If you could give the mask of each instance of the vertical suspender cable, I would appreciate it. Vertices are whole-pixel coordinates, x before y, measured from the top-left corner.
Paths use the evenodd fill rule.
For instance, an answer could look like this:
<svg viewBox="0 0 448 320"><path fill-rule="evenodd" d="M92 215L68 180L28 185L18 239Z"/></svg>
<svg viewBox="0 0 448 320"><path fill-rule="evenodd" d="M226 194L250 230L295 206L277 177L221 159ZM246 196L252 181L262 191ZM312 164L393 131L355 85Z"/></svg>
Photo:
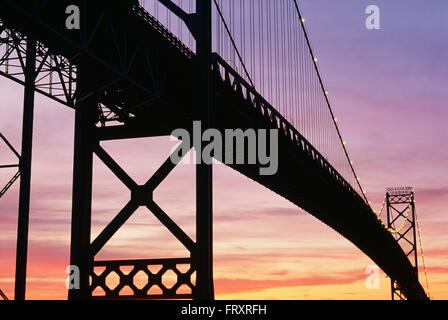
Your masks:
<svg viewBox="0 0 448 320"><path fill-rule="evenodd" d="M355 178L356 182L355 182L359 189L360 195L365 201L368 205L368 200L358 179L356 179L357 175L352 164L346 148L343 142L342 136L340 132L339 128L335 120L334 123L339 139L342 144L342 146L346 159L348 162L352 173ZM298 15L301 23L302 30L304 34L309 51L312 57L314 57L313 51L310 42L309 38L304 25L297 1L298 0L293 0ZM314 67L318 78L321 89L325 93L325 90L321 76L317 67L317 63L314 63ZM326 103L331 116L334 120L335 117L330 105L329 101L327 96L325 95Z"/></svg>

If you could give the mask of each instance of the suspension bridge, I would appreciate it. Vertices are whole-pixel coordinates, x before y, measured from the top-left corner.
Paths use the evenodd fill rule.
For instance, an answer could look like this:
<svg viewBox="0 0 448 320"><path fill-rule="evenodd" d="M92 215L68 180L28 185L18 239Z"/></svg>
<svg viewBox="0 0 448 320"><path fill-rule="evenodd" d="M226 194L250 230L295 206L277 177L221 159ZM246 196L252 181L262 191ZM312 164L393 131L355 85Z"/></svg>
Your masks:
<svg viewBox="0 0 448 320"><path fill-rule="evenodd" d="M297 1L189 0L117 1L95 0L0 0L0 74L24 86L24 111L21 155L6 139L6 134L1 136L18 158L17 173L2 191L1 196L20 176L20 196L17 247L15 299L25 299L34 98L35 91L75 110L74 159L70 263L80 269L80 290L69 290L69 299L90 299L95 288L105 289L103 299L139 298L158 299L213 299L212 165L196 164L196 239L191 239L152 198L153 192L176 166L169 158L144 185L138 185L101 146L102 141L147 137L168 136L176 128L191 130L193 121L201 121L204 129L279 129L279 166L275 176L259 175L259 165L231 164L232 168L280 195L331 227L354 244L375 262L392 280L394 290L406 299L429 299L418 278L417 265L411 262L395 237L402 231L393 228L395 220L383 223L371 207L350 159L324 86ZM188 250L190 256L173 259L102 261L94 259L102 248L139 207L146 207ZM131 192L129 201L96 238L91 240L92 160L95 153ZM80 10L80 28L67 28L67 8L75 4ZM177 274L177 283L169 289L163 282L162 275L169 270ZM147 275L148 281L142 288L133 283L133 276L141 270ZM119 285L112 290L106 285L106 278L112 271L119 275ZM162 265L161 270L154 274L147 268L152 265ZM133 294L124 296L119 292L127 285ZM159 294L148 294L153 285L162 289ZM129 266L132 270L128 275L120 271L121 266ZM191 293L178 293L180 286L187 286ZM96 267L103 267L103 273L94 273Z"/></svg>

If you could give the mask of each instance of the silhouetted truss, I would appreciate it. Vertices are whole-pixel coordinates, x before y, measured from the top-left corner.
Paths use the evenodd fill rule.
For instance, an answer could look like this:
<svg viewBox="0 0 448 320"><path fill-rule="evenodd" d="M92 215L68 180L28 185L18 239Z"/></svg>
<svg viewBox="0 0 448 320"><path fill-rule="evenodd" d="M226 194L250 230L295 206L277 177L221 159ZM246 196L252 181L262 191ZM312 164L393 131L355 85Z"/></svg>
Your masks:
<svg viewBox="0 0 448 320"><path fill-rule="evenodd" d="M11 151L13 153L14 153L17 158L19 162L19 163L15 164L0 164L0 168L18 168L18 170L16 173L0 191L0 198L5 194L14 183L20 176L21 174L20 167L20 161L21 157L20 155L2 133L0 133L0 141L4 142Z"/></svg>
<svg viewBox="0 0 448 320"><path fill-rule="evenodd" d="M70 107L74 108L74 97L76 86L76 66L68 59L60 55L54 54L47 48L43 44L38 42L36 56L36 69L37 73L35 83L36 91L58 102ZM24 72L26 65L26 36L17 31L7 28L0 19L0 74L20 84L24 85Z"/></svg>
<svg viewBox="0 0 448 320"><path fill-rule="evenodd" d="M35 91L55 101L72 108L75 108L75 101L85 98L76 96L76 84L77 76L76 57L69 59L61 55L53 54L46 46L41 43L37 42L36 59L36 68ZM27 40L26 36L19 32L6 27L0 18L0 74L22 85L25 84L26 52L26 46ZM98 103L99 117L99 122L104 126L106 122L118 121L123 122L129 118L129 114L121 110L120 105L116 103L118 93L108 89L109 85L96 90L89 94L96 94L107 100L109 94L114 98L115 103L108 105L107 107L103 104Z"/></svg>

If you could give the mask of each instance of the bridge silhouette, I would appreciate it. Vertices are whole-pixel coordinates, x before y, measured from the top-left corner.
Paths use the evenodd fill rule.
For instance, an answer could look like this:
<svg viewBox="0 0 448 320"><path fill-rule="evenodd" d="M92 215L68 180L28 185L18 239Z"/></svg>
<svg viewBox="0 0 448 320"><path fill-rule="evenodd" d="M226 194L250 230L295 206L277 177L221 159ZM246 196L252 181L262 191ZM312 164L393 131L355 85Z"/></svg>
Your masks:
<svg viewBox="0 0 448 320"><path fill-rule="evenodd" d="M419 281L417 271L394 237L372 210L350 160L329 102L300 12L296 1L282 1L277 6L268 1L213 1L200 0L183 2L183 7L167 0L154 1L145 8L136 1L74 0L0 0L0 74L25 86L24 123L20 169L11 184L21 175L16 283L16 299L25 299L28 222L34 91L75 110L75 150L71 244L71 265L79 266L81 290L69 290L69 299L89 299L97 286L105 291L104 299L141 298L166 299L181 298L214 299L212 255L212 165L197 164L197 199L196 240L191 239L153 200L152 193L176 166L169 158L144 185L138 185L101 146L102 141L145 137L168 136L178 127L192 131L193 120L202 121L204 128L227 129L279 129L279 160L277 174L270 176L259 175L260 164L228 164L234 169L295 204L335 230L363 251L396 283L403 296L409 299L428 299ZM95 256L136 210L142 206L148 208L190 252L190 256L177 259L160 259L113 261L96 261ZM91 239L92 155L97 155L131 192L131 199L96 239ZM81 29L69 30L66 25L66 7L75 4L81 9ZM177 274L177 283L170 289L163 284L162 275L170 270ZM134 285L133 278L140 270L148 275L148 283L140 289ZM112 272L119 274L120 283L114 290L106 286L106 278ZM130 296L120 296L120 290L128 285L134 293ZM156 295L147 294L151 286L158 286L162 292ZM162 265L161 271L154 274L147 269L152 265ZM184 285L191 289L191 294L181 294L176 291ZM120 266L132 266L132 271L127 275L120 272ZM95 267L105 267L101 274L94 273ZM181 271L179 265L187 265L187 271Z"/></svg>

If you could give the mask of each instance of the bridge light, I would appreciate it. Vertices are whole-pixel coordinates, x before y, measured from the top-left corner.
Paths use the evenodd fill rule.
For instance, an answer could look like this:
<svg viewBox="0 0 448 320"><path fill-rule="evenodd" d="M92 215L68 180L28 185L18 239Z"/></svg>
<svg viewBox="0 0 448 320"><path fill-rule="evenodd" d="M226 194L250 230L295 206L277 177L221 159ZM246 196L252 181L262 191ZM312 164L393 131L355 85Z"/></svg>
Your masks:
<svg viewBox="0 0 448 320"><path fill-rule="evenodd" d="M334 118L334 121L337 122L339 121L338 118Z"/></svg>
<svg viewBox="0 0 448 320"><path fill-rule="evenodd" d="M305 18L303 18L301 19L302 23L305 23L306 19L305 21Z"/></svg>
<svg viewBox="0 0 448 320"><path fill-rule="evenodd" d="M328 95L330 93L327 91L325 91L325 95Z"/></svg>
<svg viewBox="0 0 448 320"><path fill-rule="evenodd" d="M344 147L346 144L346 142L344 140L343 143Z"/></svg>
<svg viewBox="0 0 448 320"><path fill-rule="evenodd" d="M352 161L350 161L350 164L353 165L355 163Z"/></svg>
<svg viewBox="0 0 448 320"><path fill-rule="evenodd" d="M315 56L313 60L315 61L313 62L315 62L319 61L318 60Z"/></svg>

